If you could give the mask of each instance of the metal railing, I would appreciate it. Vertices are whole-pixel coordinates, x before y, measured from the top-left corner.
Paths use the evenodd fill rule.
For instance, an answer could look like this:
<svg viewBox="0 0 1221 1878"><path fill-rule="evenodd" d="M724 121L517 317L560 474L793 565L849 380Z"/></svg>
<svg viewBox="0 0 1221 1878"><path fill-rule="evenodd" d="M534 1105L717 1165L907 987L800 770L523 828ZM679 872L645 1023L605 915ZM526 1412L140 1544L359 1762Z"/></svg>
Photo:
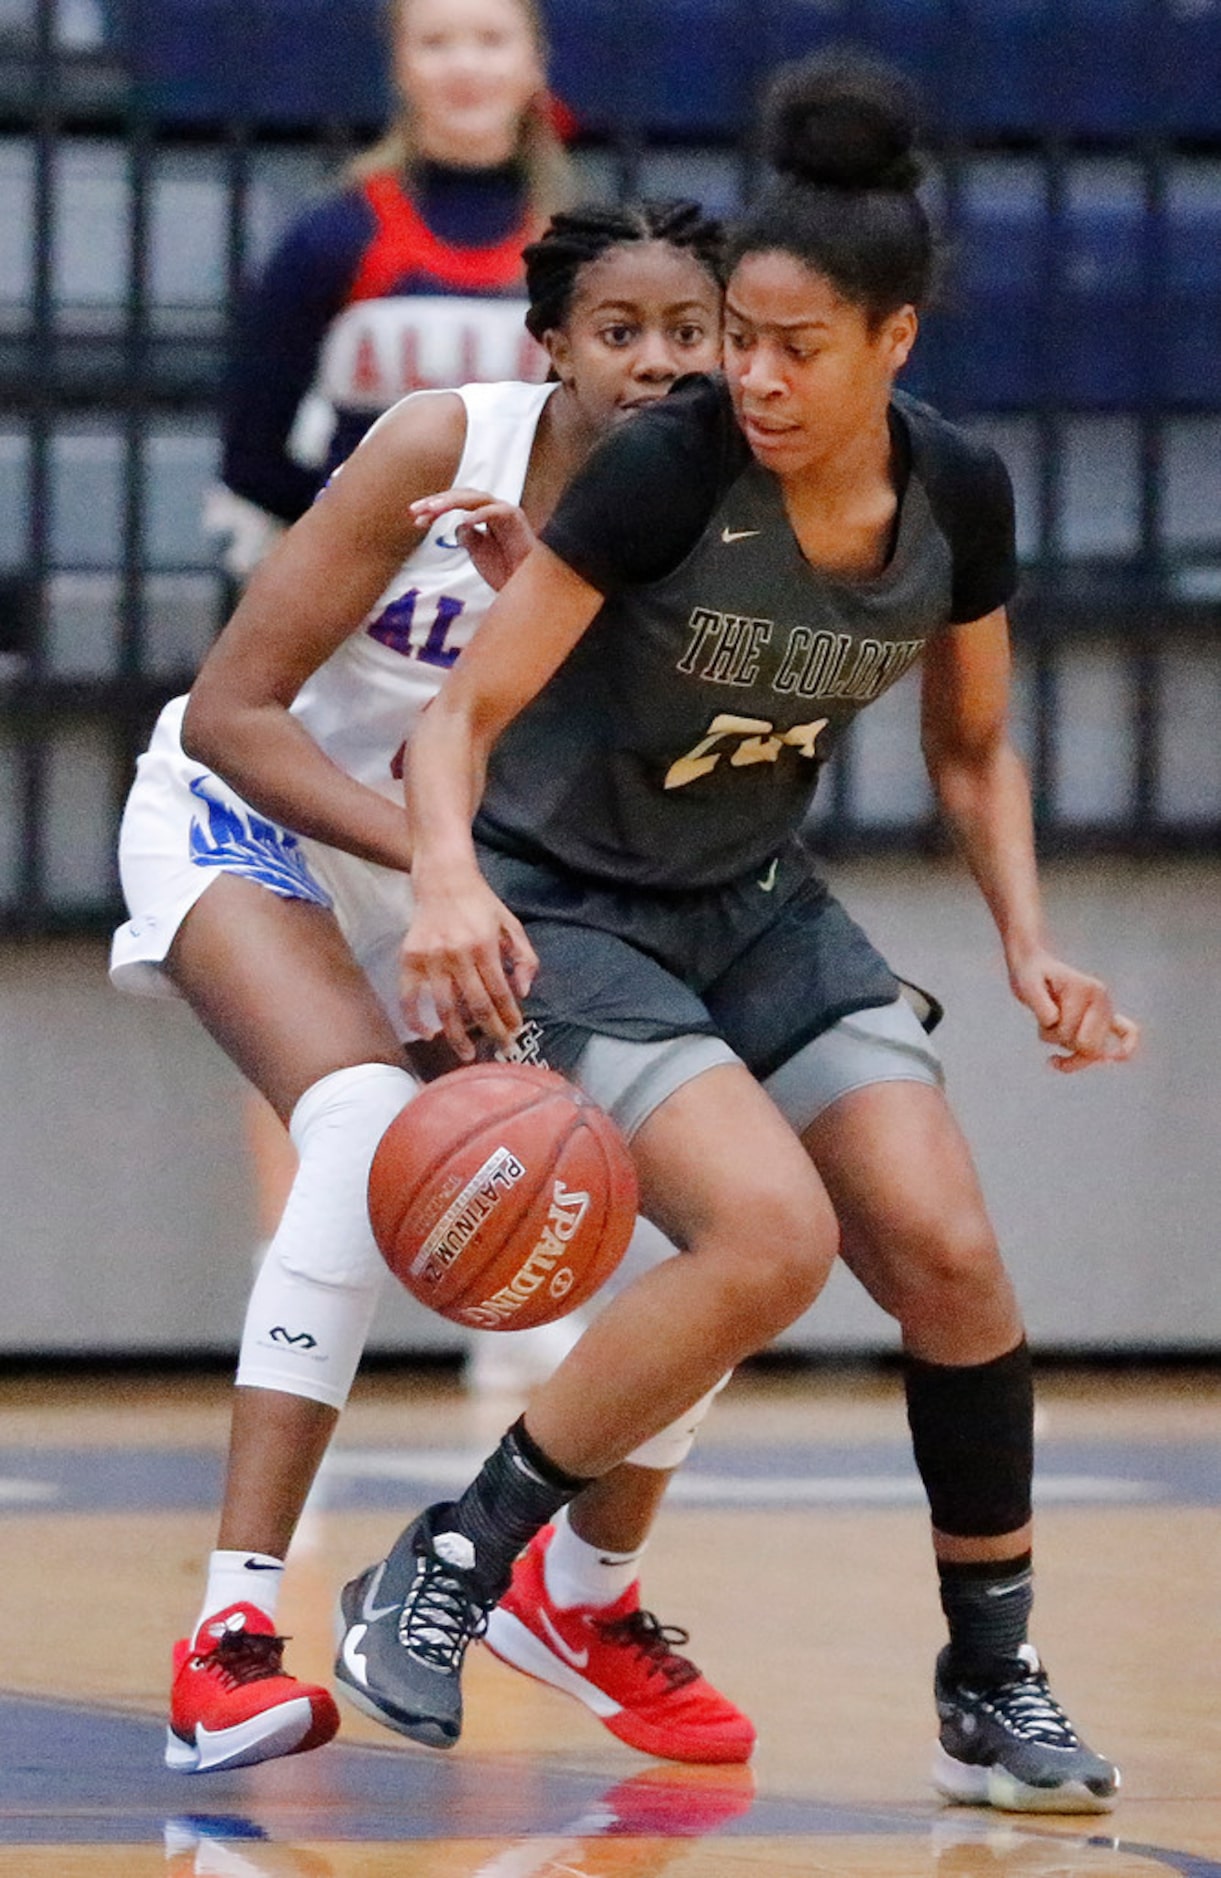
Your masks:
<svg viewBox="0 0 1221 1878"><path fill-rule="evenodd" d="M200 500L217 462L216 407L234 293L290 214L376 126L379 109L294 123L225 112L203 85L184 92L131 58L149 2L0 0L0 931L102 929L118 912L113 836L133 764L162 700L185 687L232 600L200 525ZM1016 609L1019 735L1030 761L1044 845L1065 851L1221 848L1221 145L1221 123L1175 121L1162 75L1155 105L1134 125L1056 121L1054 97L1022 128L998 104L995 122L948 123L934 140L933 199L948 231L954 284L920 344L916 389L996 440L1016 475L1026 577ZM811 41L850 22L876 44L895 1L776 0L750 9L754 64L732 95L739 122L709 122L638 63L646 0L583 11L623 40L613 108L588 99L579 153L593 189L606 193L693 191L729 209L753 186L748 104L758 70L792 50L804 16ZM841 853L935 844L906 691L869 711L831 774L815 820L821 842ZM911 0L905 19L926 62L970 32L971 0ZM1169 31L1176 0L1143 0L1150 30ZM683 0L709 5L726 31L743 0ZM576 25L568 16L559 49L573 67ZM234 33L260 9L230 6Z"/></svg>

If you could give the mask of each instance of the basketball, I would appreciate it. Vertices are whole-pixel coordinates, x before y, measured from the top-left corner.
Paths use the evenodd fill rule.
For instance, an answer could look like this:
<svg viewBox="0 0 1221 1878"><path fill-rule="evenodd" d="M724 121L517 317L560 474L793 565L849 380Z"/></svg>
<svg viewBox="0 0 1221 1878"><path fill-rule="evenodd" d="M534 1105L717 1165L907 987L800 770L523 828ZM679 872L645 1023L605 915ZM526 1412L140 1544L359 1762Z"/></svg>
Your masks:
<svg viewBox="0 0 1221 1878"><path fill-rule="evenodd" d="M604 1111L555 1072L528 1065L492 1062L453 1069L425 1087L392 1122L375 1151L369 1178L369 1215L376 1240L391 1269L416 1300L453 1322L485 1330L522 1330L557 1320L587 1301L617 1267L634 1230L637 1206L636 1176L624 1139Z"/></svg>

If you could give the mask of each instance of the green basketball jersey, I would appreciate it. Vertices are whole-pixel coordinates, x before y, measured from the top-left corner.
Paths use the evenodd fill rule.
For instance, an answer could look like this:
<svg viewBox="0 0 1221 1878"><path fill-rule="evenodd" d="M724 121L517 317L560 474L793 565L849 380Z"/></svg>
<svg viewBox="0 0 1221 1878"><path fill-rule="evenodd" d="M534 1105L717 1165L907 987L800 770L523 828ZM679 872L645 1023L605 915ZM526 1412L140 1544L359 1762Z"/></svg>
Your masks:
<svg viewBox="0 0 1221 1878"><path fill-rule="evenodd" d="M821 769L847 724L912 667L929 637L953 621L982 617L1008 599L1014 575L1012 498L1000 461L926 408L896 396L891 421L902 485L891 555L875 579L850 581L815 569L802 556L774 476L754 462L737 432L720 379L694 379L610 438L576 480L543 535L550 548L607 596L594 622L551 681L504 733L493 754L475 832L488 845L626 885L693 888L723 884L765 867L806 818Z"/></svg>

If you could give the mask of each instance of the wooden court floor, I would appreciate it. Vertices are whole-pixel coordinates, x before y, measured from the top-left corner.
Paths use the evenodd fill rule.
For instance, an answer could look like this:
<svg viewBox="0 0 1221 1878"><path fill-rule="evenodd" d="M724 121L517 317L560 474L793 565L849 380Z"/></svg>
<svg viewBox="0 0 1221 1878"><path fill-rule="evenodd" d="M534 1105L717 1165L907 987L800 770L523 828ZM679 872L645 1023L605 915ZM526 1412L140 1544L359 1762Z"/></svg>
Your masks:
<svg viewBox="0 0 1221 1878"><path fill-rule="evenodd" d="M1044 1375L1040 1385L1036 1638L1073 1718L1124 1769L1125 1793L1112 1816L1072 1819L1013 1817L939 1806L925 1781L933 1736L930 1668L942 1633L919 1486L911 1467L898 1382L892 1374L838 1372L738 1378L719 1405L658 1529L642 1573L646 1604L692 1632L690 1654L756 1718L761 1740L751 1770L686 1769L635 1755L568 1699L519 1677L476 1649L467 1676L467 1733L452 1755L415 1749L347 1710L336 1745L274 1766L194 1778L170 1775L160 1763L169 1645L192 1616L213 1528L227 1417L227 1385L214 1378L5 1381L0 1391L0 1878L572 1878L730 1878L753 1873L881 1878L1221 1878L1221 1371ZM451 1381L376 1375L358 1385L291 1562L283 1615L297 1671L327 1677L334 1593L420 1505L460 1484L515 1411L513 1402L470 1401Z"/></svg>

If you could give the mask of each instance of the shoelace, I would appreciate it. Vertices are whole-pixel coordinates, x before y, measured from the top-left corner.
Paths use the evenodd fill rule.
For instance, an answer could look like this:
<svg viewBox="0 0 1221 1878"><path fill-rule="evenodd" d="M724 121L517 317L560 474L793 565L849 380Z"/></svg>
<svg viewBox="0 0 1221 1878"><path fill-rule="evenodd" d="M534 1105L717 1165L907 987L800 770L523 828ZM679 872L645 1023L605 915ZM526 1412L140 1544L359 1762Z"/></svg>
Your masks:
<svg viewBox="0 0 1221 1878"><path fill-rule="evenodd" d="M1081 1744L1066 1714L1051 1693L1045 1672L1022 1674L986 1692L984 1700L1019 1738L1063 1748L1078 1748Z"/></svg>
<svg viewBox="0 0 1221 1878"><path fill-rule="evenodd" d="M285 1637L240 1631L225 1632L210 1651L195 1653L192 1660L195 1667L216 1672L229 1687L243 1685L281 1675Z"/></svg>
<svg viewBox="0 0 1221 1878"><path fill-rule="evenodd" d="M433 1668L449 1671L460 1667L468 1643L485 1632L488 1620L488 1610L471 1596L468 1578L434 1554L424 1551L418 1558L416 1579L404 1603L398 1630L399 1641L415 1659Z"/></svg>
<svg viewBox="0 0 1221 1878"><path fill-rule="evenodd" d="M638 1609L622 1618L596 1622L596 1628L608 1642L625 1643L637 1649L649 1664L649 1673L661 1673L673 1688L679 1688L697 1679L701 1672L691 1660L675 1653L673 1646L687 1644L690 1634L682 1627L662 1625L652 1612Z"/></svg>

